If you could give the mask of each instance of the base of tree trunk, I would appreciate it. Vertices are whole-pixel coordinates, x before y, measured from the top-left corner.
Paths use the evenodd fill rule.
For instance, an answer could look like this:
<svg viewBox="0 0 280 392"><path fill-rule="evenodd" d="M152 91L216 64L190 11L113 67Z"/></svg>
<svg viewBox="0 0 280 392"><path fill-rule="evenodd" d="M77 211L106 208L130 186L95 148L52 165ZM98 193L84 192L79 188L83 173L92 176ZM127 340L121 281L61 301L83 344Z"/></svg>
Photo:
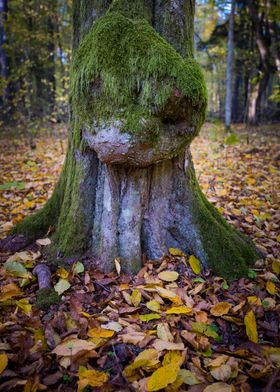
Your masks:
<svg viewBox="0 0 280 392"><path fill-rule="evenodd" d="M15 228L15 233L22 234L27 238L34 239L44 235L50 226L56 226L56 231L52 237L51 254L57 257L66 257L88 255L105 272L111 271L115 268L114 263L115 258L120 257L123 271L135 273L142 267L143 254L150 259L156 259L167 253L169 247L178 248L188 255L194 254L204 266L213 269L217 274L231 279L246 275L249 267L260 257L252 241L229 225L202 193L197 182L189 149L181 153L178 157L155 164L145 168L126 167L122 165L107 165L100 162L92 150L87 150L82 153L70 149L62 175L52 197L41 211L25 220Z"/></svg>

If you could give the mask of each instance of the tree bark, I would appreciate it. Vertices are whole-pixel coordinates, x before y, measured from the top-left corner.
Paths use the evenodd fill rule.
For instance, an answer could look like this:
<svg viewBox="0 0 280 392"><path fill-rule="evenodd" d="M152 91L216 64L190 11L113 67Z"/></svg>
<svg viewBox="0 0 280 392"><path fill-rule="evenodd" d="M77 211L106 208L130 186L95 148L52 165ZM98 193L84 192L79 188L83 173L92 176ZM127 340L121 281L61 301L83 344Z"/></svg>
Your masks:
<svg viewBox="0 0 280 392"><path fill-rule="evenodd" d="M8 60L6 52L4 46L6 43L5 20L6 21L8 9L8 0L0 0L0 75L2 79L5 84L2 93L2 104L5 105L7 104L8 96L9 96L8 89Z"/></svg>
<svg viewBox="0 0 280 392"><path fill-rule="evenodd" d="M203 265L213 268L218 274L231 278L246 274L248 267L259 257L252 242L227 224L217 211L206 199L202 193L197 182L189 148L189 144L199 129L181 119L181 108L188 103L183 116L192 118L198 108L187 101L181 100L179 91L175 90L173 97L163 111L162 134L156 148L151 148L154 142L141 141L137 144L133 144L134 137L118 132L116 122L95 133L90 132L78 116L72 100L71 123L69 146L63 171L53 195L42 210L25 220L15 228L14 233L22 233L30 239L42 236L51 225L56 229L52 239L52 249L56 257L78 256L85 255L91 258L105 271L114 270L114 259L120 256L124 272L137 272L141 267L143 257L158 258L168 251L169 247L179 248L188 255L193 254L199 258ZM134 18L144 17L172 45L176 42L176 49L182 55L191 56L193 49L192 33L193 29L194 4L192 0L149 1L145 0L134 2L127 1L101 2L97 0L75 0L74 5L74 39L73 46L74 52L83 41L100 16L104 15L109 6L113 12L116 5L122 14ZM112 132L113 143L107 150L106 137ZM92 87L96 92L100 87L98 81L92 81ZM176 116L170 120L173 114L170 108L176 107ZM168 23L163 27L163 12ZM126 23L131 27L135 25L126 19Z"/></svg>
<svg viewBox="0 0 280 392"><path fill-rule="evenodd" d="M225 125L227 130L229 130L231 125L231 117L232 89L232 67L233 55L234 33L234 22L235 4L235 0L231 0L231 10L229 22L228 40L227 49L227 60L226 83L226 92L225 115Z"/></svg>

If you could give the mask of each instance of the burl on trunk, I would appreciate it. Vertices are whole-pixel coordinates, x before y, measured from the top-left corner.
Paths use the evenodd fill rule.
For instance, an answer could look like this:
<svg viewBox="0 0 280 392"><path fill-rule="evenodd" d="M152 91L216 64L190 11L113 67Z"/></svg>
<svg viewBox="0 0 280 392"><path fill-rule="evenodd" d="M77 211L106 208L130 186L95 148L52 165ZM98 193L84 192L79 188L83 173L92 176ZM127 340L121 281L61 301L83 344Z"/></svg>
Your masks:
<svg viewBox="0 0 280 392"><path fill-rule="evenodd" d="M194 4L192 0L171 1L114 1L104 15L99 17L102 12L89 12L96 2L76 1L77 23L75 41L77 47L74 51L71 86L71 126L68 152L62 174L52 197L41 211L25 220L15 228L15 234L23 234L25 238L33 239L45 233L51 225L56 228L52 240L52 248L59 257L88 254L105 272L114 269L114 259L120 256L123 269L129 272L135 272L140 269L144 255L151 259L159 258L171 247L179 248L187 254L194 254L204 265L214 269L216 273L231 278L246 274L248 268L259 256L251 241L226 223L213 206L206 200L197 183L189 147L192 140L197 135L204 120L207 103L206 88L201 70L192 56L193 22Z"/></svg>

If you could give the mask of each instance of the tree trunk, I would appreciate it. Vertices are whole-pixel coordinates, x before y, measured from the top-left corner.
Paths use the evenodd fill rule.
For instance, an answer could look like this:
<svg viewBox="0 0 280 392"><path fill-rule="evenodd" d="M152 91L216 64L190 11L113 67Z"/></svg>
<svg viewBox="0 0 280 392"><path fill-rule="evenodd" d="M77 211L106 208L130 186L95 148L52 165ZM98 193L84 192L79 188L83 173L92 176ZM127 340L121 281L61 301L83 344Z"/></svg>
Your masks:
<svg viewBox="0 0 280 392"><path fill-rule="evenodd" d="M7 104L8 96L8 61L7 55L4 46L6 43L5 22L7 17L8 7L8 0L0 0L0 76L2 80L3 85L3 89L1 93L2 97L2 104L5 105Z"/></svg>
<svg viewBox="0 0 280 392"><path fill-rule="evenodd" d="M246 274L248 267L259 257L251 241L229 226L201 192L195 174L189 147L191 140L196 136L203 121L205 112L205 98L200 94L198 99L183 96L182 90L187 96L190 83L197 83L200 73L191 59L194 9L194 2L190 0L164 1L114 1L105 17L100 18L108 9L110 1L102 2L95 0L75 0L74 5L74 56L71 107L71 128L69 138L69 146L63 171L53 195L44 208L36 214L26 219L16 227L14 233L23 234L26 238L33 239L46 233L50 225L56 229L52 239L52 249L58 257L88 255L105 271L114 270L114 259L120 256L123 270L129 272L137 272L141 267L143 257L158 258L168 251L169 247L179 248L188 255L195 254L204 265L210 267L223 276L231 278ZM124 132L120 125L125 118L123 113L138 115L132 103L128 102L128 113L123 105L118 113L122 120L115 121L113 112L106 121L97 121L96 106L102 111L107 103L102 94L108 84L107 94L112 94L108 107L121 97L121 105L127 104L124 86L132 86L133 102L139 100L139 94L144 91L141 99L153 107L157 98L156 91L168 84L168 68L174 75L177 64L184 68L172 80L178 81L186 76L185 64L189 65L190 78L181 89L173 85L170 97L155 109L152 117L142 114L138 123L129 117L130 124L144 125L144 134ZM153 71L160 72L163 65L163 76L157 81L153 79L153 89L149 88L148 80L142 74L154 66ZM144 18L156 28L163 38L176 47L179 54L188 56L185 63L174 49L155 33L147 23L139 20L139 16ZM144 135L155 119L160 123L159 133L149 139ZM119 75L129 62L136 65L137 75L131 75L125 68L123 83L117 83ZM96 59L106 83L101 77L85 74ZM128 45L132 42L130 49L122 51L121 43L116 49L115 37ZM157 62L154 53L166 55L168 67L164 68L164 61ZM114 77L110 78L113 67L112 61L114 54L118 60ZM85 100L87 94L93 97L100 94L97 102L90 100L91 107ZM88 77L84 94L80 84ZM82 115L83 111L92 116L88 122ZM160 47L150 46L149 39L153 40ZM147 60L142 58L146 53L146 47L150 50ZM106 43L102 44L101 34L106 34ZM140 36L144 46L143 53L139 44ZM200 84L194 84L196 93L200 88ZM127 37L127 31L132 31L131 36ZM116 97L113 92L117 84ZM105 51L104 57L97 57ZM131 53L124 60L125 53ZM109 59L109 65L103 61ZM117 33L114 28L121 28Z"/></svg>
<svg viewBox="0 0 280 392"><path fill-rule="evenodd" d="M229 130L231 125L231 112L232 90L232 63L233 55L234 33L234 22L235 4L235 0L231 0L231 10L229 22L228 40L227 49L227 60L226 83L226 92L225 115L225 125L227 130Z"/></svg>

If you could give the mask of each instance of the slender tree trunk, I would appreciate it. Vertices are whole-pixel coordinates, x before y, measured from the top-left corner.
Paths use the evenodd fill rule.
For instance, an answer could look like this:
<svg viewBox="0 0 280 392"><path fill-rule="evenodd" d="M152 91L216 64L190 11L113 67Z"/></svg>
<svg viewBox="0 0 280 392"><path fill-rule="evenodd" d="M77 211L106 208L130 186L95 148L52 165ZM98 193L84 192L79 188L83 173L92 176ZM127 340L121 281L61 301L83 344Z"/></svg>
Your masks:
<svg viewBox="0 0 280 392"><path fill-rule="evenodd" d="M2 79L3 83L5 83L4 87L2 91L2 103L3 105L7 104L8 96L9 96L8 89L8 60L6 52L4 46L6 43L5 22L7 17L8 7L8 0L0 0L0 75Z"/></svg>
<svg viewBox="0 0 280 392"><path fill-rule="evenodd" d="M227 49L227 61L226 84L226 92L225 115L225 125L227 130L229 130L231 125L231 114L232 92L232 66L233 56L234 34L234 22L235 4L235 0L231 0L231 10L229 22L228 40Z"/></svg>
<svg viewBox="0 0 280 392"><path fill-rule="evenodd" d="M259 257L251 241L229 226L201 192L194 171L189 145L201 126L199 110L204 111L205 106L182 100L179 89L174 89L164 108L156 113L162 119L159 139L151 141L119 131L118 122L110 121L104 125L95 125L93 131L83 120L75 105L79 104L72 92L72 117L68 151L63 171L53 195L44 208L18 225L14 232L30 239L43 235L51 225L57 229L52 237L52 249L57 257L66 257L86 255L106 271L114 269L114 259L120 256L123 270L130 272L139 271L144 255L149 258L157 258L168 251L169 247L179 248L188 255L195 254L204 265L212 268L218 273L231 279L247 273L248 267ZM111 1L85 0L74 0L74 7L74 62L72 78L80 71L83 61L88 65L88 55L94 48L83 46L92 43L92 36L89 31L100 34L107 31L111 40L131 29L134 33L125 41L128 46L131 39L138 48L139 39L156 39L165 54L169 53L183 65L176 52L147 25L138 20L138 16L146 18L171 45L175 44L178 51L190 61L193 45L192 37L194 12L193 0L147 1L115 1L111 4L110 13L97 24L97 20L107 11ZM89 81L89 94L98 94L105 85L91 77ZM126 28L116 36L114 20ZM98 47L102 54L107 47L109 41ZM106 83L113 88L115 79L107 79ZM135 26L140 26L141 34L135 36ZM141 62L136 53L138 71ZM144 84L142 79L138 84L140 91ZM119 86L116 94L121 94L123 86ZM165 29L161 17L165 14ZM134 24L126 16L136 19ZM75 52L80 44L78 58ZM155 47L150 47L152 57ZM127 76L127 85L132 81ZM135 56L128 60L135 62ZM98 40L93 45L103 42ZM104 61L102 56L98 61Z"/></svg>

